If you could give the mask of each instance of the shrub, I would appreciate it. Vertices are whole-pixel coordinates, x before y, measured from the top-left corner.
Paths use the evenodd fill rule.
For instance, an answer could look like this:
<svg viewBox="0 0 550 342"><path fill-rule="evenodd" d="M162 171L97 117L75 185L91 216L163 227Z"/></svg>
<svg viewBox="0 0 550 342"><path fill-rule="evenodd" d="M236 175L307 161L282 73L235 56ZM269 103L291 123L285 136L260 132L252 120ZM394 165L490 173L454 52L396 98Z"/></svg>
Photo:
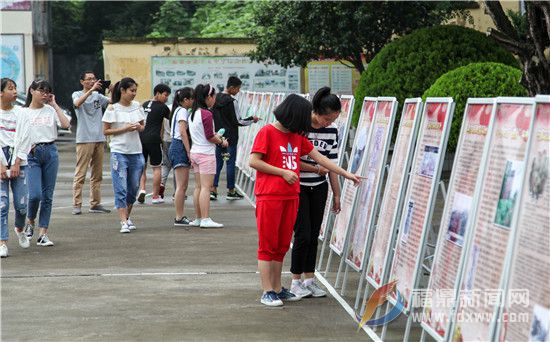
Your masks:
<svg viewBox="0 0 550 342"><path fill-rule="evenodd" d="M366 71L362 75L355 93L356 103L354 109L353 126L357 124L363 97L368 96L395 96L400 104L397 116L399 120L403 101L409 97L420 97L428 87L432 85L436 79L448 71L475 62L497 62L517 67L518 63L512 55L483 33L467 28L449 25L419 29L388 44L377 54L369 64Z"/></svg>
<svg viewBox="0 0 550 342"><path fill-rule="evenodd" d="M479 97L516 96L527 96L527 89L519 83L522 73L520 69L499 63L487 62L483 63L472 63L466 66L460 67L446 73L436 80L434 84L423 93L422 97L424 101L428 97L452 97L456 104L447 147L447 151L454 152L458 141L465 106L468 98Z"/></svg>

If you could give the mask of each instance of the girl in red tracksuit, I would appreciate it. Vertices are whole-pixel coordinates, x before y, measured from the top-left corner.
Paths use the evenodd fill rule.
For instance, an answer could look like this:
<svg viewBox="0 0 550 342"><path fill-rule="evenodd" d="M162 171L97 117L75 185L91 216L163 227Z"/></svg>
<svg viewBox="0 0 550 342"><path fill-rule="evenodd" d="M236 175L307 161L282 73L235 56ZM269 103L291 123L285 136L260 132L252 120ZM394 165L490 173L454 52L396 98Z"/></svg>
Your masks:
<svg viewBox="0 0 550 342"><path fill-rule="evenodd" d="M353 181L356 185L360 182L358 177L339 167L317 151L304 135L311 126L312 107L311 103L299 95L291 94L273 111L277 122L265 126L258 132L251 151L250 166L257 170L255 189L256 201L256 214L259 238L258 259L258 264L263 292L260 302L268 306L283 306L283 300L294 301L302 299L281 286L281 275L284 256L289 249L299 205L299 196L300 188L299 175L300 169L299 160L301 156L307 155L320 165L333 172Z"/></svg>

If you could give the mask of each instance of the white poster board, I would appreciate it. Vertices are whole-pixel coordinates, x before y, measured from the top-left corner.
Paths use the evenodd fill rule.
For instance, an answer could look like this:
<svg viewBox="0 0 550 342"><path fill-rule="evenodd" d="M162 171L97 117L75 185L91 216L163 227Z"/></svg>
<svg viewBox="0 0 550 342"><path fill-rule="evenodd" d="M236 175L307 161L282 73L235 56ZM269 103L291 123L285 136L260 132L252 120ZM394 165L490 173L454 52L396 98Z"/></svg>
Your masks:
<svg viewBox="0 0 550 342"><path fill-rule="evenodd" d="M397 106L398 104L396 98L389 98L379 97L374 118L372 125L372 133L368 142L365 163L361 175L367 178L361 182L358 191L357 200L358 202L355 213L350 221L350 241L346 257L346 261L355 271L360 271L364 268L365 256L373 232L375 210L378 204L379 196L382 186L382 178L391 139Z"/></svg>
<svg viewBox="0 0 550 342"><path fill-rule="evenodd" d="M379 216L370 254L366 277L370 284L377 289L384 284L389 266L391 261L390 256L393 249L393 243L395 239L396 230L399 220L408 179L410 166L413 158L415 144L422 111L422 101L419 97L415 99L406 99L403 109L396 141L394 147L391 164L386 183Z"/></svg>
<svg viewBox="0 0 550 342"><path fill-rule="evenodd" d="M421 259L424 249L425 240L431 221L432 212L446 147L448 134L454 110L454 104L452 98L428 98L425 105L410 179L403 206L399 227L399 233L390 275L390 281L397 280L396 290L400 292L404 299L404 311L409 312L417 273L421 267ZM395 292L389 300L395 302Z"/></svg>

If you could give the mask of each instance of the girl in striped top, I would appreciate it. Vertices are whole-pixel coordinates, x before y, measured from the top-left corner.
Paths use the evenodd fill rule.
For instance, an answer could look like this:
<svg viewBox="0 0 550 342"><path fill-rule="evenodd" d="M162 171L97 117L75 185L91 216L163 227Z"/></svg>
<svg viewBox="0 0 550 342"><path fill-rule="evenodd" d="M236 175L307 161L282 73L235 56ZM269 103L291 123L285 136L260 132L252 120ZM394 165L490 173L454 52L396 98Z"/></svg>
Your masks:
<svg viewBox="0 0 550 342"><path fill-rule="evenodd" d="M337 174L329 173L327 169L318 164L306 155L300 159L300 191L299 210L294 229L294 241L292 250L291 269L292 277L291 292L300 297L305 297L309 296L320 297L326 296L326 292L319 287L314 281L314 276L317 248L317 244L328 192L327 173L334 197L332 210L337 214L340 210L340 189ZM330 87L323 87L317 91L312 101L313 108L312 119L312 126L307 137L318 151L336 164L338 149L338 131L334 122L340 114L341 106L339 98L335 95L330 93Z"/></svg>

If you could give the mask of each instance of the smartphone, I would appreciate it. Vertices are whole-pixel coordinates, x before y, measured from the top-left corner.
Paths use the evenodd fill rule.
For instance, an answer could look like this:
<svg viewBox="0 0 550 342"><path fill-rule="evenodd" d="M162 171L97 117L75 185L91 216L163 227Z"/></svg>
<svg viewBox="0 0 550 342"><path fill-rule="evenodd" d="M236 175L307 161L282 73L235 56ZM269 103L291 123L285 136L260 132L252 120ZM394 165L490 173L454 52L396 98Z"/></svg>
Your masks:
<svg viewBox="0 0 550 342"><path fill-rule="evenodd" d="M108 89L111 84L111 81L109 80L103 80L102 82L101 80L102 88L104 89Z"/></svg>

